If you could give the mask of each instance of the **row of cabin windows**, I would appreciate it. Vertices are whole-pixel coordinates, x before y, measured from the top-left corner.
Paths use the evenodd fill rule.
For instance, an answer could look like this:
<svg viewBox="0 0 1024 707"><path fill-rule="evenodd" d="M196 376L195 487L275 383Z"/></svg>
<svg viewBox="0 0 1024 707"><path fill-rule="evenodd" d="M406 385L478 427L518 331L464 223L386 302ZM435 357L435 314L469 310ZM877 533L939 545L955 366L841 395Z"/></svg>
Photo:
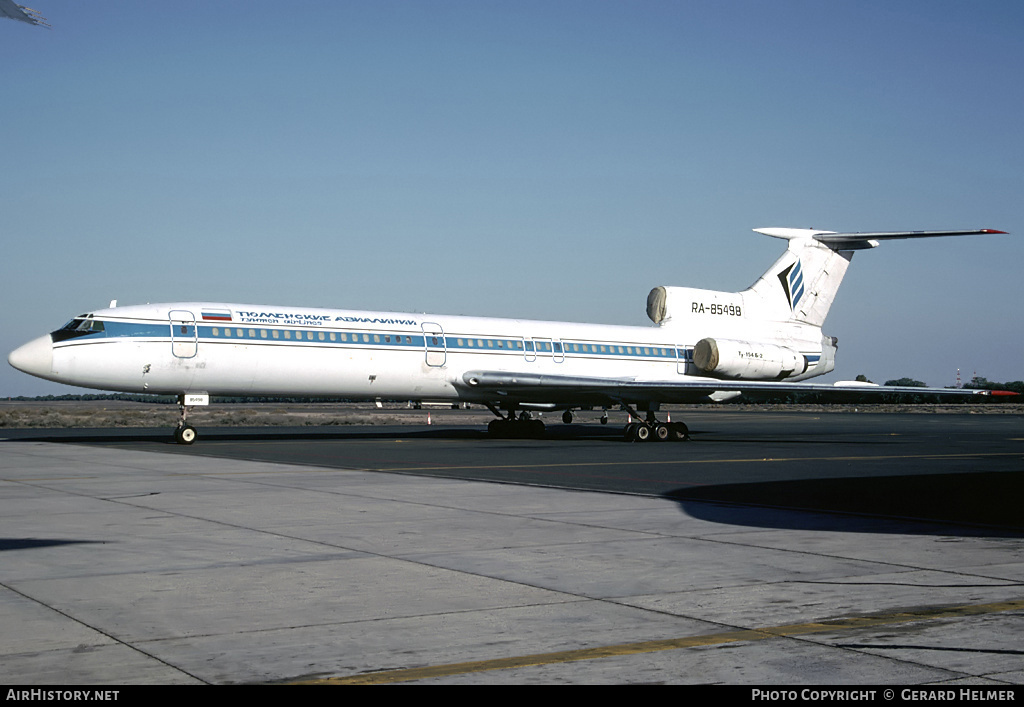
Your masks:
<svg viewBox="0 0 1024 707"><path fill-rule="evenodd" d="M660 355L666 357L671 354L667 348L587 344L565 344L565 351L588 353L605 353L633 355L635 350L636 355ZM456 340L458 347L496 348L503 348L507 345L508 349L523 350L523 343L519 341L486 340L476 339L464 339L460 338ZM562 353L562 342L553 342L535 341L536 351Z"/></svg>
<svg viewBox="0 0 1024 707"><path fill-rule="evenodd" d="M466 339L458 338L456 341L458 347L479 348L494 348L514 350L523 350L523 342L514 340L474 339Z"/></svg>
<svg viewBox="0 0 1024 707"><path fill-rule="evenodd" d="M669 356L669 350L665 348L640 347L626 346L588 344L569 344L566 349L571 348L572 352L597 353L613 353L632 355L632 354L648 356L654 355Z"/></svg>
<svg viewBox="0 0 1024 707"><path fill-rule="evenodd" d="M564 345L565 350L577 353L605 353L631 355L651 355L667 357L671 354L667 348L593 344L581 344L573 343ZM234 329L213 327L211 332L214 337L232 338L293 339L293 332L287 330L246 329L238 328ZM523 342L514 340L476 339L457 338L458 347L492 348L515 350L523 350ZM302 340L305 333L305 340L314 341L349 342L349 334L346 332L294 332L294 340ZM369 343L403 344L403 336L397 335L364 334L351 334L351 341ZM562 353L563 345L559 342L535 342L538 351ZM431 345L440 345L437 337L431 337ZM405 336L404 344L412 344L412 337Z"/></svg>
<svg viewBox="0 0 1024 707"><path fill-rule="evenodd" d="M213 337L234 338L266 338L292 340L293 332L289 330L244 329L240 328L233 329L225 327L222 331L219 327L212 327L211 332ZM350 341L348 333L325 332L306 331L308 332L294 332L294 340L303 340L303 333L305 333L305 340L312 341L317 340L323 342L346 342ZM392 343L399 344L403 343L401 335L361 334L362 342L371 343ZM354 333L350 336L352 342L360 342L360 335ZM404 344L412 344L412 337L405 336Z"/></svg>

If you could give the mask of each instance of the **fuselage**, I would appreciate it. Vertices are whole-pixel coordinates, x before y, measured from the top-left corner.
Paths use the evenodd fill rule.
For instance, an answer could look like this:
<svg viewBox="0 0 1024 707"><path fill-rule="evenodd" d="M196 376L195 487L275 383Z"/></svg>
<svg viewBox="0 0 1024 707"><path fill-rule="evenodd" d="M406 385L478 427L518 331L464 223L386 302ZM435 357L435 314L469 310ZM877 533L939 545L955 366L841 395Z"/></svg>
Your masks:
<svg viewBox="0 0 1024 707"><path fill-rule="evenodd" d="M821 331L762 324L709 311L708 325L692 332L678 327L637 327L561 322L218 303L185 302L100 309L77 317L63 327L14 351L8 359L16 368L43 378L84 387L115 391L166 394L202 393L227 396L304 396L490 402L463 382L462 374L473 370L658 381L701 376L693 361L696 342L710 335L748 340L780 342L799 352L806 364L787 379L796 381L825 373L832 368L831 356L822 356ZM578 401L548 400L553 405Z"/></svg>

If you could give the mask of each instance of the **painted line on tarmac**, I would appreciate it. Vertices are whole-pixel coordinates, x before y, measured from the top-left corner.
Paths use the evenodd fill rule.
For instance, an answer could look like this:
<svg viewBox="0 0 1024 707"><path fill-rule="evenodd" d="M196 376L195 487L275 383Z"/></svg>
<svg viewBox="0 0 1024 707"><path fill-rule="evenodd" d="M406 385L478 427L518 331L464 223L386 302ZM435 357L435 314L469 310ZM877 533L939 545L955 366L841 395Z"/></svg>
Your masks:
<svg viewBox="0 0 1024 707"><path fill-rule="evenodd" d="M383 684L454 676L482 672L566 663L714 645L808 635L932 620L958 618L1024 610L1024 599L996 603L931 607L905 611L887 611L867 615L756 629L742 629L698 636L620 644L593 648L537 654L408 669L387 670L351 676L298 682L293 684L323 684L346 685Z"/></svg>

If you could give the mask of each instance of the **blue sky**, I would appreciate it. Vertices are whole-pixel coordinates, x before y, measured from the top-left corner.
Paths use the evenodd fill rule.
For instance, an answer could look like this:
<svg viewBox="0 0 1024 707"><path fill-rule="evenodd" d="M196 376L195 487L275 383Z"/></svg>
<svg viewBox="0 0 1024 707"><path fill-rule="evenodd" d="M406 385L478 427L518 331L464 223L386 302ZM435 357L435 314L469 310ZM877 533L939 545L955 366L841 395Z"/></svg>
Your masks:
<svg viewBox="0 0 1024 707"><path fill-rule="evenodd" d="M34 0L53 30L0 20L0 91L5 125L0 153L0 292L5 303L0 347L6 352L91 308L151 301L205 300L500 316L645 325L646 294L656 284L743 290L773 262L785 244L749 230L773 225L846 231L997 228L1013 235L889 243L856 256L824 329L840 341L838 369L829 379L915 377L934 385L952 384L957 369L1001 381L1024 379L1024 337L1019 326L1024 148L1024 2L884 2L514 1L147 2ZM0 396L74 391L2 367Z"/></svg>

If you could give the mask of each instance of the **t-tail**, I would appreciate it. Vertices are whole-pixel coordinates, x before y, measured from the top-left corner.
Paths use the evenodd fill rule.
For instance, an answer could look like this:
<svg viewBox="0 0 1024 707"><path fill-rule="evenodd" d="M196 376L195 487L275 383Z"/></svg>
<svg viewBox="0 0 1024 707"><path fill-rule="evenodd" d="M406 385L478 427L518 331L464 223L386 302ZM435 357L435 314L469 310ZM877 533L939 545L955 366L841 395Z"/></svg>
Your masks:
<svg viewBox="0 0 1024 707"><path fill-rule="evenodd" d="M820 328L825 320L855 251L877 247L884 240L1006 233L992 229L945 231L877 232L871 233L842 233L811 229L763 228L754 230L759 233L789 241L787 250L752 286L741 292L732 293L681 287L655 287L648 296L648 315L657 325L666 326L694 323L694 318L706 323L706 315L724 317L723 322L728 322L730 317L743 318L747 323L796 324Z"/></svg>
<svg viewBox="0 0 1024 707"><path fill-rule="evenodd" d="M724 292L682 287L656 287L648 295L647 314L658 326L679 328L681 338L694 341L694 362L702 374L725 378L799 379L813 377L833 370L836 340L822 335L821 331L855 251L876 247L884 240L1005 233L991 229L943 231L844 233L811 229L763 228L754 231L789 241L786 251L752 286L741 292ZM726 366L721 362L723 358L736 359Z"/></svg>

